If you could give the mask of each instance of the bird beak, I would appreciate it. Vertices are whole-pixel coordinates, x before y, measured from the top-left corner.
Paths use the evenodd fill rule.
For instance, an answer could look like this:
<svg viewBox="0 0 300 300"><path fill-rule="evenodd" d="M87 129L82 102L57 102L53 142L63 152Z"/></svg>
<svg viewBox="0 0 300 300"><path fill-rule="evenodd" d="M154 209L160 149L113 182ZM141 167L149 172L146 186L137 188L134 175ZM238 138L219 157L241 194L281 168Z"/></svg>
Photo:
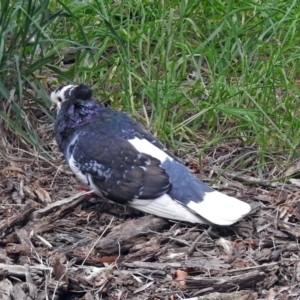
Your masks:
<svg viewBox="0 0 300 300"><path fill-rule="evenodd" d="M55 104L54 102L50 108L51 113L54 109L56 109L57 106L56 103Z"/></svg>

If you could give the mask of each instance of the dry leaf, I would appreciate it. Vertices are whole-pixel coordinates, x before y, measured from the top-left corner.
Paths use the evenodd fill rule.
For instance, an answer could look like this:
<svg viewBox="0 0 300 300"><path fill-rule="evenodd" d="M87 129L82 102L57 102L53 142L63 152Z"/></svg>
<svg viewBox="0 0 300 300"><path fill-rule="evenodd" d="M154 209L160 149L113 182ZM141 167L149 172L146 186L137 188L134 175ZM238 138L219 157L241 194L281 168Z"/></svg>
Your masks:
<svg viewBox="0 0 300 300"><path fill-rule="evenodd" d="M216 243L216 244L220 245L224 249L225 253L231 256L233 254L233 250L232 247L231 242L221 237Z"/></svg>
<svg viewBox="0 0 300 300"><path fill-rule="evenodd" d="M267 294L266 297L267 300L271 300L275 299L276 293L274 290L275 289L270 289Z"/></svg>
<svg viewBox="0 0 300 300"><path fill-rule="evenodd" d="M67 283L68 283L68 275L66 271L66 267L62 264L61 260L63 260L59 257L55 257L53 268L53 272L54 274L55 280L63 281Z"/></svg>
<svg viewBox="0 0 300 300"><path fill-rule="evenodd" d="M192 161L188 163L188 167L191 171L193 173L199 173L200 169L199 164L197 162L193 161Z"/></svg>
<svg viewBox="0 0 300 300"><path fill-rule="evenodd" d="M7 176L11 175L19 177L19 176L23 176L24 173L22 169L18 167L14 166L8 166L4 168L3 168L1 173L2 173L3 176Z"/></svg>
<svg viewBox="0 0 300 300"><path fill-rule="evenodd" d="M28 197L30 199L35 199L36 197L36 196L29 187L30 186L23 186L23 191L27 198Z"/></svg>
<svg viewBox="0 0 300 300"><path fill-rule="evenodd" d="M285 173L285 177L286 175L287 177L300 172L300 160L297 161L289 168L288 169Z"/></svg>
<svg viewBox="0 0 300 300"><path fill-rule="evenodd" d="M175 279L178 280L183 280L188 276L187 272L186 272L182 270L176 270L175 273Z"/></svg>
<svg viewBox="0 0 300 300"><path fill-rule="evenodd" d="M289 178L289 182L290 182L295 185L299 187L300 187L300 180L299 179L295 179L291 178L290 180Z"/></svg>
<svg viewBox="0 0 300 300"><path fill-rule="evenodd" d="M45 189L41 188L37 188L34 192L38 198L41 203L46 205L52 203L52 201L49 194Z"/></svg>

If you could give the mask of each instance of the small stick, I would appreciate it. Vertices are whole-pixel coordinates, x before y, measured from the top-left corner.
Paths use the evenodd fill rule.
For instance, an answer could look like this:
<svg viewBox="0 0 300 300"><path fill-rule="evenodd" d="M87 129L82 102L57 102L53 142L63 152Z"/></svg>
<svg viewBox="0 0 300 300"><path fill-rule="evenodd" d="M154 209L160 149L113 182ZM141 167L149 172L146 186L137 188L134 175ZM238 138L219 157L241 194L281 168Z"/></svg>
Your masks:
<svg viewBox="0 0 300 300"><path fill-rule="evenodd" d="M188 250L187 252L187 256L190 256L193 252L197 244L197 243L201 241L205 234L207 234L212 230L212 226L210 225L208 229L206 230L196 238L196 239L192 244Z"/></svg>
<svg viewBox="0 0 300 300"><path fill-rule="evenodd" d="M106 232L112 223L114 219L114 217L112 217L109 224L106 227L102 233L92 246L86 256L84 260L81 265L83 266L86 261L93 250L95 246L103 236Z"/></svg>

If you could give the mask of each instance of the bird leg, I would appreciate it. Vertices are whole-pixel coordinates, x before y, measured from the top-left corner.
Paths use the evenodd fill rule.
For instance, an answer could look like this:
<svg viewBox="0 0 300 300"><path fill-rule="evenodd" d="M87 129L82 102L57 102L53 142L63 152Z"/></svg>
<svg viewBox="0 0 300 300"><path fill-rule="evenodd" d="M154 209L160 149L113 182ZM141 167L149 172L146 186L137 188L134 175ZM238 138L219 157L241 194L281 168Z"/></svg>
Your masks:
<svg viewBox="0 0 300 300"><path fill-rule="evenodd" d="M77 185L76 188L76 190L81 191L90 191L90 189L86 187L81 185ZM94 193L90 193L92 194L88 194L84 196L87 200L89 200L98 196Z"/></svg>

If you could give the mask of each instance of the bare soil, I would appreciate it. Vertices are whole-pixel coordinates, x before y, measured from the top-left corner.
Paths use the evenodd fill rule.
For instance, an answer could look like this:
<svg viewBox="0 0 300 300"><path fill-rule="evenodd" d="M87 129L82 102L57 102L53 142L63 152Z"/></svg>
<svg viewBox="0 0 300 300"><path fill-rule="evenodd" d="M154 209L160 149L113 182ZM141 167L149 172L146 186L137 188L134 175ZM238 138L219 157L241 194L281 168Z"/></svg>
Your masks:
<svg viewBox="0 0 300 300"><path fill-rule="evenodd" d="M21 146L16 147L8 142L2 145L0 164L1 175L0 180L0 299L136 299L167 300L188 299L242 299L300 299L300 248L298 244L300 211L298 179L288 182L274 180L284 171L274 166L263 170L263 181L253 168L241 171L237 162L243 156L254 167L256 163L255 148L245 147L237 140L229 141L207 151L203 156L201 166L193 154L193 150L184 145L179 153L186 165L200 178L220 191L237 197L251 204L253 209L250 215L231 227L212 227L180 223L129 210L124 207L76 189L78 184L56 149L52 134L52 125L44 126L45 143L53 150L56 161L52 162ZM289 172L297 172L296 165Z"/></svg>

